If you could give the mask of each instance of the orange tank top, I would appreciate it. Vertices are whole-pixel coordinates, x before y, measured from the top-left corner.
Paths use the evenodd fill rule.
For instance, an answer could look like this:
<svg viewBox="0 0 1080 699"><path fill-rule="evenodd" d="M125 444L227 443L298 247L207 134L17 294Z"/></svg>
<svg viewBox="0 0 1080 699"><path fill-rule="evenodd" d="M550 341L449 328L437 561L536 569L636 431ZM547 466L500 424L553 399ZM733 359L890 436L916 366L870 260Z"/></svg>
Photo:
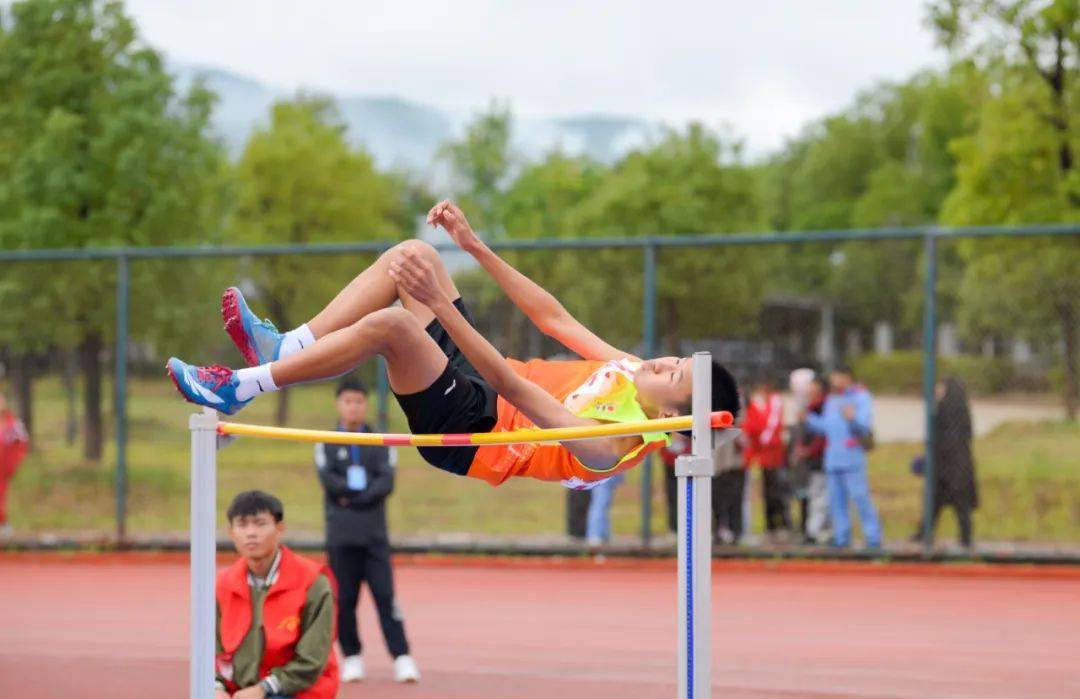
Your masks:
<svg viewBox="0 0 1080 699"><path fill-rule="evenodd" d="M594 482L628 469L641 462L646 455L666 444L666 438L645 439L611 469L599 471L586 467L561 444L522 444L478 447L467 476L482 479L497 487L511 477L526 477L547 481L564 481L568 487ZM576 413L575 404L580 403L579 396L611 376L626 363L595 361L549 361L536 359L525 362L507 359L516 374L535 383ZM497 422L491 432L509 431L534 428L535 424L500 395L497 400Z"/></svg>

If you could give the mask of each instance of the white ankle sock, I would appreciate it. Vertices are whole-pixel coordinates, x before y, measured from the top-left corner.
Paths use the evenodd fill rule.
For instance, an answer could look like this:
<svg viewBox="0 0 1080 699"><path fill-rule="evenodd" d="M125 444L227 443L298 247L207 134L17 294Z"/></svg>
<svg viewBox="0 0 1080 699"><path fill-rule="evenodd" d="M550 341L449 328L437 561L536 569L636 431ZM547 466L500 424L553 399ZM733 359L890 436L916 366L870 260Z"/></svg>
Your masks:
<svg viewBox="0 0 1080 699"><path fill-rule="evenodd" d="M315 343L316 339L306 323L294 329L286 332L283 338L278 357L278 359L282 359L298 351Z"/></svg>
<svg viewBox="0 0 1080 699"><path fill-rule="evenodd" d="M271 365L268 363L254 367L239 369L236 373L239 384L236 390L236 397L240 400L247 400L259 394L278 390L270 370Z"/></svg>

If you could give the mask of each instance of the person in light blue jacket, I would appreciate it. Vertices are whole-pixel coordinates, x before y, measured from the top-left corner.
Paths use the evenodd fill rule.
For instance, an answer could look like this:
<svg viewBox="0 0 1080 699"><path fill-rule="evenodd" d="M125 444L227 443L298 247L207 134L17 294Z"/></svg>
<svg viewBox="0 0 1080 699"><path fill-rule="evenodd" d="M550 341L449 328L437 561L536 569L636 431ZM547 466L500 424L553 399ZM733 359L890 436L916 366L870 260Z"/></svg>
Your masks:
<svg viewBox="0 0 1080 699"><path fill-rule="evenodd" d="M586 543L591 546L597 546L609 542L611 538L610 511L616 488L625 481L625 475L620 473L602 480L594 487L590 489L590 501L587 514L586 531Z"/></svg>
<svg viewBox="0 0 1080 699"><path fill-rule="evenodd" d="M849 515L849 500L855 502L868 548L879 548L881 544L881 526L869 492L867 476L867 456L863 441L872 434L873 416L872 396L865 387L853 383L853 374L848 368L839 368L830 373L830 391L820 415L811 413L805 415L805 423L810 430L825 436L824 469L826 473L835 546L846 547L851 544L851 525Z"/></svg>

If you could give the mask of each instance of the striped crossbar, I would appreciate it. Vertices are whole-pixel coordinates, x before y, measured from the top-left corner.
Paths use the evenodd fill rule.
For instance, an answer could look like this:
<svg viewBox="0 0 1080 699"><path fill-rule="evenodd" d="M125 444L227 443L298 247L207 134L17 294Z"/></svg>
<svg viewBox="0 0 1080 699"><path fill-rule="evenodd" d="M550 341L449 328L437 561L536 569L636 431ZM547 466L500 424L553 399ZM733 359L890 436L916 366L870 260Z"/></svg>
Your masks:
<svg viewBox="0 0 1080 699"><path fill-rule="evenodd" d="M321 442L367 446L403 446L424 447L483 446L531 443L547 443L635 435L654 432L672 432L690 429L692 422L691 415L627 423L608 423L586 426L479 433L449 434L387 434L298 429L224 422L218 423L218 434L233 436L245 436L292 441ZM711 413L710 422L713 428L728 428L734 423L731 412L719 411Z"/></svg>

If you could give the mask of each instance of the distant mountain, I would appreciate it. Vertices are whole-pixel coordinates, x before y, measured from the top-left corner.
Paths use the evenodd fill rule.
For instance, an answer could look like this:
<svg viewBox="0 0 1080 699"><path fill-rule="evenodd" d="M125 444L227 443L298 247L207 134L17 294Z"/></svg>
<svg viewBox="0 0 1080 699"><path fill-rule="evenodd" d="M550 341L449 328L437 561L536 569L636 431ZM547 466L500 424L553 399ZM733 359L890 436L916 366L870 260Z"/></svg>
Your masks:
<svg viewBox="0 0 1080 699"><path fill-rule="evenodd" d="M439 147L462 132L472 115L447 113L436 108L391 96L343 96L331 94L347 127L350 139L368 149L380 167L402 169L418 173L431 172ZM610 162L660 132L660 125L637 118L593 115L555 118L514 118L513 150L528 158L536 158L556 148L571 154L584 154L602 162ZM174 63L169 68L177 78L179 89L186 90L198 75L219 98L213 117L214 127L233 155L239 154L253 128L266 123L273 101L291 96L293 92L277 89L222 69Z"/></svg>

